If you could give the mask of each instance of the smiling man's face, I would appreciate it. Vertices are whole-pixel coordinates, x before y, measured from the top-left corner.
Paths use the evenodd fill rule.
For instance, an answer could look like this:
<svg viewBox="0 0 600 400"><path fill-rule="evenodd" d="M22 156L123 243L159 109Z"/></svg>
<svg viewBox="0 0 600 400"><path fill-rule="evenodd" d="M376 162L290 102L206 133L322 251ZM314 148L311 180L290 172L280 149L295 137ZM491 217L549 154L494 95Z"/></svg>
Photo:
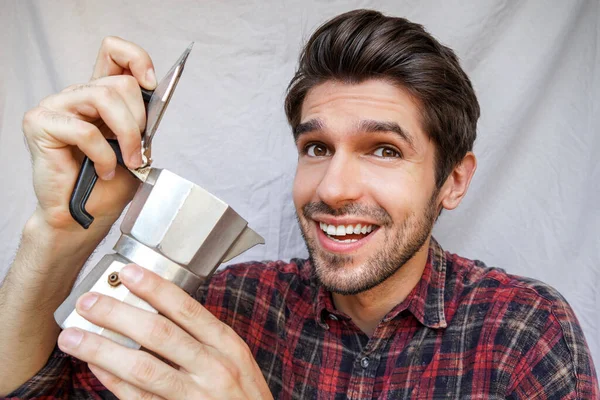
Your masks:
<svg viewBox="0 0 600 400"><path fill-rule="evenodd" d="M301 122L295 131L299 159L293 190L294 201L303 235L318 278L326 288L333 292L350 295L368 290L390 277L419 251L427 241L438 213L440 203L435 185L435 148L421 127L419 106L406 91L381 80L371 80L358 84L347 84L329 81L315 87L308 92L302 107Z"/></svg>

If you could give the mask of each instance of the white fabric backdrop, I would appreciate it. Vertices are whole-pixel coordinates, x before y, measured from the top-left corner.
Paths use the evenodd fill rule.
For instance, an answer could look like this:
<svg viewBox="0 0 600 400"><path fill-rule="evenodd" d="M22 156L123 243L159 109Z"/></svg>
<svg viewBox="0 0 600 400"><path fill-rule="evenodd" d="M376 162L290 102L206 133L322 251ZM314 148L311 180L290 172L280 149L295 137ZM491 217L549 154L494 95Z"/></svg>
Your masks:
<svg viewBox="0 0 600 400"><path fill-rule="evenodd" d="M475 85L483 111L475 146L480 165L467 196L458 210L443 213L434 232L445 249L504 268L511 273L538 278L557 288L573 306L583 327L597 366L600 362L600 206L600 166L598 162L600 115L600 4L597 0L547 1L540 0L522 1L489 0L473 2L432 0L348 1L118 1L48 1L0 0L0 273L3 277L14 256L21 228L35 206L29 158L21 133L22 114L46 96L70 84L88 80L102 36L117 35L140 44L152 54L159 79L191 41L196 42L179 85L157 135L154 148L155 167L167 168L197 183L232 205L266 240L266 245L249 251L235 261L254 259L283 259L306 254L295 220L290 190L297 156L282 108L285 88L293 73L301 45L321 22L339 13L356 8L374 8L424 24L438 39L456 50ZM93 257L93 262L110 250L119 235L116 228Z"/></svg>

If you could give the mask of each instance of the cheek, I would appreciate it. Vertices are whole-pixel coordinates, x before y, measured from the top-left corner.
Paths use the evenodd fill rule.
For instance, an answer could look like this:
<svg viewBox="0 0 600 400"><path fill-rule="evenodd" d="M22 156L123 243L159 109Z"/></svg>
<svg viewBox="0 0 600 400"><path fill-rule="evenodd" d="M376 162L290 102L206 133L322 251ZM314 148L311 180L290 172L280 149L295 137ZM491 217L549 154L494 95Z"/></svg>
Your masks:
<svg viewBox="0 0 600 400"><path fill-rule="evenodd" d="M418 213L419 209L428 201L429 183L421 176L419 172L411 168L405 170L385 169L380 168L375 171L370 171L365 183L368 187L368 192L370 193L376 204L385 209L395 221L402 220L411 214Z"/></svg>
<svg viewBox="0 0 600 400"><path fill-rule="evenodd" d="M318 172L306 166L298 164L294 180L292 193L294 202L296 209L300 210L303 206L312 200L315 194L319 180Z"/></svg>

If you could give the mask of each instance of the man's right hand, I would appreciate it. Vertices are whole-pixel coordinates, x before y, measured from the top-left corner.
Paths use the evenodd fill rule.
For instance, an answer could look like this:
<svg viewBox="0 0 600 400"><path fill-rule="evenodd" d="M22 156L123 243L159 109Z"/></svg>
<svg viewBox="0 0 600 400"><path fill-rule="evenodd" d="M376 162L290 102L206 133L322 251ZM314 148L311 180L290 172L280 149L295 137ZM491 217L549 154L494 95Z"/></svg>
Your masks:
<svg viewBox="0 0 600 400"><path fill-rule="evenodd" d="M0 332L0 398L14 390L38 372L46 363L56 343L59 330L52 314L69 293L80 269L98 244L102 240L136 191L139 182L124 169L117 167L116 156L105 138L114 137L118 139L126 165L133 169L141 164L141 133L144 128L146 117L140 87L153 90L156 85L152 61L146 52L137 45L115 37L109 37L102 42L91 81L86 84L70 86L61 92L46 98L36 107L26 113L23 122L23 129L32 156L34 189L38 200L38 206L23 230L20 246L10 270L0 288L0 313L4 327ZM69 200L85 153L94 162L99 178L86 204L86 210L96 218L86 231L69 214Z"/></svg>
<svg viewBox="0 0 600 400"><path fill-rule="evenodd" d="M23 122L23 129L33 159L33 183L38 202L38 214L50 228L84 233L70 215L68 206L70 196L85 153L94 163L99 179L86 205L87 211L96 217L95 225L105 231L106 227L112 225L137 189L136 181L124 168L117 168L116 156L105 138L117 138L127 167L134 168L141 166L141 133L144 129L146 117L140 87L154 89L156 82L152 62L148 54L139 46L116 37L108 37L103 40L94 69L92 79L89 83L71 86L42 100L39 105L26 113Z"/></svg>

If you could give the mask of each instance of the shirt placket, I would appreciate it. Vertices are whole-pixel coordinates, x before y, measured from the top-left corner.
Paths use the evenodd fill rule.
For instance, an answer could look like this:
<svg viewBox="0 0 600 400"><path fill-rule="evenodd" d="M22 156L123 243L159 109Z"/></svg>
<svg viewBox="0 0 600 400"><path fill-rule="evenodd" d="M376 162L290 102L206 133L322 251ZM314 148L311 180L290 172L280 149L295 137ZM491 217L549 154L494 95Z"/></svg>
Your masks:
<svg viewBox="0 0 600 400"><path fill-rule="evenodd" d="M372 399L377 375L382 358L382 354L384 350L395 325L395 321L381 322L363 350L359 352L354 361L351 378L348 386L347 399L352 400L357 400Z"/></svg>

